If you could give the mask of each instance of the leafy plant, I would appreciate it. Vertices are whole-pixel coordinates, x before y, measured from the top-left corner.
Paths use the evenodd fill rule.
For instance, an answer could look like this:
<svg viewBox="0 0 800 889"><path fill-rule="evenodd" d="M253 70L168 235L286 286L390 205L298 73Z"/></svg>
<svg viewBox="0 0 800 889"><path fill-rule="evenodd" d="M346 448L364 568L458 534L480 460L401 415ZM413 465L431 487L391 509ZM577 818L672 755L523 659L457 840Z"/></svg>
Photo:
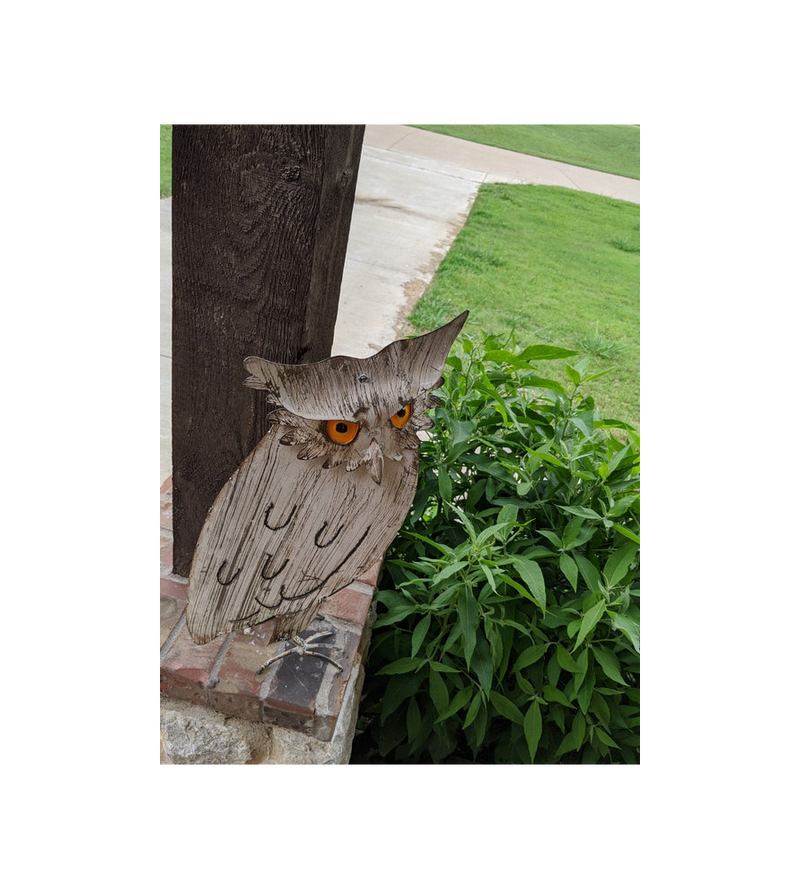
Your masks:
<svg viewBox="0 0 800 889"><path fill-rule="evenodd" d="M619 343L599 332L599 324L596 324L595 332L591 334L586 334L578 338L576 344L580 350L595 356L608 359L618 357L622 351L622 347Z"/></svg>
<svg viewBox="0 0 800 889"><path fill-rule="evenodd" d="M538 372L537 362L573 357L576 353L545 344L518 348L511 337L503 340L490 336L479 342L464 336L451 356L436 427L423 444L418 493L407 522L388 553L378 601L353 762L636 763L639 757L639 544L638 435L623 422L601 419L592 401L581 394L581 385L598 375L587 372L587 359L564 366L571 385L566 387Z"/></svg>

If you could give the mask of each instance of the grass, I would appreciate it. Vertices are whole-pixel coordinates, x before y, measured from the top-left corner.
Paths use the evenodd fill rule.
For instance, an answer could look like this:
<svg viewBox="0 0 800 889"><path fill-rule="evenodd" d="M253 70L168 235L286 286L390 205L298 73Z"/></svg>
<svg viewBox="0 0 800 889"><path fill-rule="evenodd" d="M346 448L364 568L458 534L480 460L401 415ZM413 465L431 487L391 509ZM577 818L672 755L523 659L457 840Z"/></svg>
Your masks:
<svg viewBox="0 0 800 889"><path fill-rule="evenodd" d="M640 136L639 127L631 125L419 125L419 128L470 141L636 179L640 179L639 168Z"/></svg>
<svg viewBox="0 0 800 889"><path fill-rule="evenodd" d="M513 329L519 344L547 343L574 349L591 356L590 371L610 371L605 376L586 385L585 393L593 396L603 415L639 426L639 205L557 187L494 184L482 186L467 222L443 260L428 291L421 298L407 321L418 331L433 329L467 308L471 310L465 332L503 333ZM562 361L547 364L547 375L568 384Z"/></svg>
<svg viewBox="0 0 800 889"><path fill-rule="evenodd" d="M172 191L172 125L160 125L160 197L167 197L171 195Z"/></svg>

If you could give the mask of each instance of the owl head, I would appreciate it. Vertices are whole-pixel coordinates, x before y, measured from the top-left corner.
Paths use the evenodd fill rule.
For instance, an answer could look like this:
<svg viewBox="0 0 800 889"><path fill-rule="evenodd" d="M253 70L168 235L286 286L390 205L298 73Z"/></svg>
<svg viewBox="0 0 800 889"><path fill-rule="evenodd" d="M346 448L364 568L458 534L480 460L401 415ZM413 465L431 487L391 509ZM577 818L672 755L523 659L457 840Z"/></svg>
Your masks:
<svg viewBox="0 0 800 889"><path fill-rule="evenodd" d="M363 359L339 356L304 365L281 365L256 357L249 357L243 362L250 375L244 382L247 387L266 391L271 402L280 406L269 417L278 427L280 445L297 448L296 458L306 460L324 457L322 466L327 469L342 466L348 472L364 465L376 485L381 483L384 459L401 461L407 451L419 448L417 432L434 425L425 412L440 403L430 392L443 384L441 375L449 350L469 315L466 311L446 325L420 337L396 341L372 356Z"/></svg>

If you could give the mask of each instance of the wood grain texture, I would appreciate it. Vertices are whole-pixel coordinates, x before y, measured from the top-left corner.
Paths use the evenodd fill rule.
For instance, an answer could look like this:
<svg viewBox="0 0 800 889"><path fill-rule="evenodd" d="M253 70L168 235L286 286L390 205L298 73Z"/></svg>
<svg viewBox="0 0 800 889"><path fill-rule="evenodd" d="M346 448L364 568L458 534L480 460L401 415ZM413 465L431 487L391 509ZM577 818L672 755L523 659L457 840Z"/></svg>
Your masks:
<svg viewBox="0 0 800 889"><path fill-rule="evenodd" d="M247 355L260 354L272 360L294 364L320 360L330 355L364 127L348 126L174 126L173 135L173 449L175 572L188 576L193 549L209 507L226 480L267 431L270 403L241 386L241 362Z"/></svg>

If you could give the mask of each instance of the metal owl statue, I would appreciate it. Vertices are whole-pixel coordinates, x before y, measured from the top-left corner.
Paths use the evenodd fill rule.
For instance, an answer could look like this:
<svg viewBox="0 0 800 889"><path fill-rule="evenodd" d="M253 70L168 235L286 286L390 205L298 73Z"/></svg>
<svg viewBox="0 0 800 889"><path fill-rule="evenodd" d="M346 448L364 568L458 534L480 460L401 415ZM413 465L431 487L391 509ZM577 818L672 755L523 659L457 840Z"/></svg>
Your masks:
<svg viewBox="0 0 800 889"><path fill-rule="evenodd" d="M270 415L269 431L222 488L209 512L197 542L189 579L187 625L193 640L201 645L224 633L235 632L274 619L277 641L291 639L294 644L261 667L294 652L339 664L318 649L333 648L318 640L330 634L320 633L303 640L299 635L316 617L319 603L365 572L383 554L404 521L416 492L419 461L417 432L434 426L425 412L441 402L431 392L442 384L442 373L449 350L468 317L466 311L445 326L417 338L396 341L366 359L338 356L307 365L281 365L253 356L245 360L248 387L264 391L268 401L278 406Z"/></svg>

